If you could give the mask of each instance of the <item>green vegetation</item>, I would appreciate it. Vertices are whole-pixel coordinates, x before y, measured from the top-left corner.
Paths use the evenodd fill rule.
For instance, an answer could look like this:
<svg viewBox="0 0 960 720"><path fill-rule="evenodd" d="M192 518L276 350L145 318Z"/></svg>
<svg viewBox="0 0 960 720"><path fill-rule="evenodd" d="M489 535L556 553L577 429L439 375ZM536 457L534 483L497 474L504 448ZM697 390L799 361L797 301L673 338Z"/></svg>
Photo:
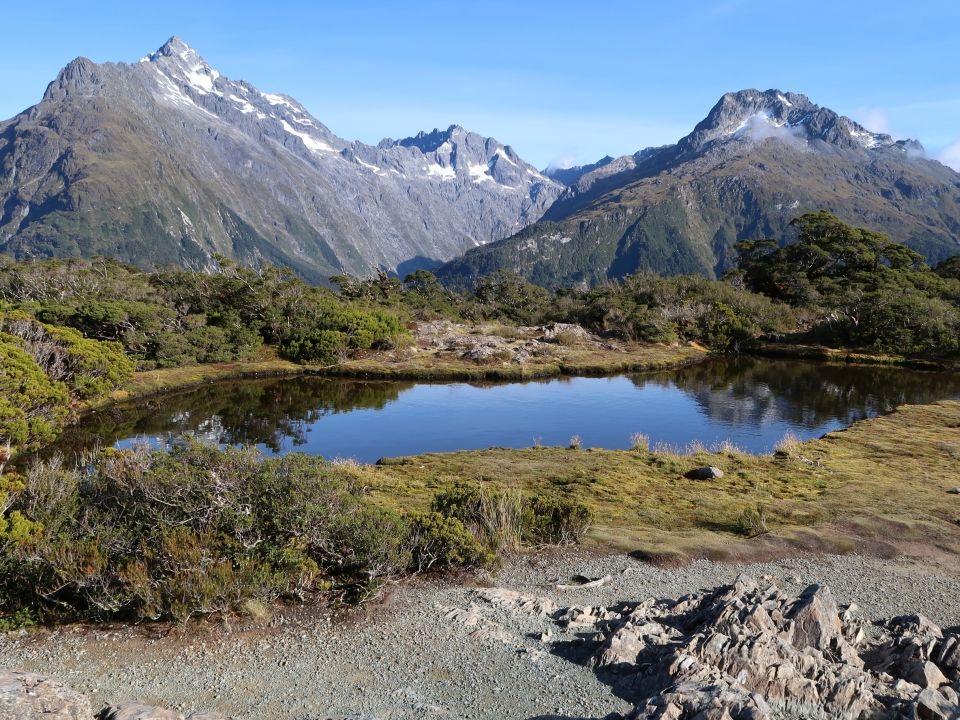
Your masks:
<svg viewBox="0 0 960 720"><path fill-rule="evenodd" d="M71 416L75 402L95 400L105 395L133 375L133 365L118 345L86 339L75 330L46 325L21 312L0 312L0 472L7 458L19 450L38 447L54 439Z"/></svg>
<svg viewBox="0 0 960 720"><path fill-rule="evenodd" d="M951 257L932 271L918 253L875 232L846 225L827 212L803 215L792 222L799 234L797 242L780 248L774 240L740 242L740 277L747 288L805 311L809 318L805 333L798 339L834 347L862 348L879 353L951 359L960 358L960 260Z"/></svg>
<svg viewBox="0 0 960 720"><path fill-rule="evenodd" d="M369 500L360 469L299 454L265 460L253 449L222 449L186 441L169 452L142 449L98 451L78 466L68 467L58 459L33 464L21 477L6 476L0 495L0 611L6 618L75 619L184 620L192 616L235 611L248 601L300 600L318 594L349 599L365 598L385 579L432 568L474 567L492 562L505 546L494 534L470 532L466 523L487 519L487 506L470 516L447 496L438 497L431 512L404 514ZM582 506L516 497L516 528L520 542L549 542L578 536L590 515Z"/></svg>
<svg viewBox="0 0 960 720"><path fill-rule="evenodd" d="M286 269L269 266L260 271L240 267L221 257L215 272L170 271L146 273L110 260L79 260L24 263L0 261L0 300L49 324L76 329L89 339L118 342L141 370L251 360L264 343L276 347L286 358L307 362L331 362L349 350L387 347L402 340L405 331L398 319L375 308L364 309L338 297L328 289L308 285Z"/></svg>
<svg viewBox="0 0 960 720"><path fill-rule="evenodd" d="M691 363L708 351L734 353L757 348L760 339L842 349L851 356L907 355L942 364L960 358L960 263L952 257L931 271L916 253L875 233L846 225L825 212L794 220L800 239L787 247L768 240L740 243L741 268L723 281L642 273L600 286L549 291L503 272L482 278L471 291L452 291L423 270L404 278L335 279L339 290L309 286L282 268L243 269L221 258L213 273L174 271L145 273L111 261L0 262L0 628L59 619L177 619L235 611L246 603L325 596L362 599L386 580L414 572L478 567L525 546L575 542L582 539L673 552L739 542L799 541L814 526L819 544L839 550L851 539L881 543L892 526L903 539L937 538L938 547L960 552L960 513L944 501L943 482L953 479L960 446L960 402L913 408L805 444L787 438L773 457L755 457L729 448L691 448L690 456L650 449L648 439L637 434L630 451L595 451L573 438L568 449L493 450L395 459L374 467L333 464L301 455L266 460L250 449L221 450L185 441L169 452L102 450L70 468L57 459L36 462L21 475L2 472L13 453L47 445L83 407L226 376L314 371L387 377L518 379L569 372L608 372ZM413 346L412 323L446 319L498 340L484 361ZM827 367L809 377L790 377L791 386L830 402L822 382L844 387ZM333 407L383 403L383 389L372 386L333 401ZM692 463L721 466L725 477L702 484L682 479ZM562 329L551 337L529 327L551 323L577 323L602 338L583 341L579 329ZM674 381L708 391L712 381L693 366L677 373ZM542 355L513 363L514 351L537 336ZM223 415L245 412L241 398L228 397ZM287 399L313 412L309 397Z"/></svg>
<svg viewBox="0 0 960 720"><path fill-rule="evenodd" d="M341 299L328 289L309 286L284 269L269 267L261 272L240 268L222 258L216 273L177 271L146 273L109 260L78 260L17 263L0 258L0 446L14 452L52 441L80 405L99 405L106 399L195 382L228 372L253 374L297 371L294 365L276 358L276 353L298 362L333 363L349 351L390 347L403 341L407 333L398 317L377 307L364 308ZM142 375L120 393L113 392L132 379L134 369L149 373L200 364L221 364L219 371L192 368L170 376ZM243 367L224 368L228 363L243 363Z"/></svg>
<svg viewBox="0 0 960 720"><path fill-rule="evenodd" d="M445 288L428 272L420 270L403 281L384 275L369 281L335 276L341 295L356 302L375 303L416 320L448 319L468 323L500 323L499 334L508 337L516 334L516 326L542 325L553 322L575 323L604 336L630 342L667 343L698 341L721 351L737 350L760 332L786 332L797 326L797 317L792 308L726 282L714 281L698 276L663 277L647 272L589 289L567 288L551 292L512 274L500 272L481 278L471 292L460 292ZM570 344L559 337L558 344Z"/></svg>

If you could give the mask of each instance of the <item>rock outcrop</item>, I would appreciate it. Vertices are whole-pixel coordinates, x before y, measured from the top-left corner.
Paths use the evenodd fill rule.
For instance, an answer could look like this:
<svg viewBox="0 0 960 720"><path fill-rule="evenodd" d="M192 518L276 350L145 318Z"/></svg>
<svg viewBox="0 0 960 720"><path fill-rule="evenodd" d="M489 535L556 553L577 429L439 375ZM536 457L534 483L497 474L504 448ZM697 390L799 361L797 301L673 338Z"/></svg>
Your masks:
<svg viewBox="0 0 960 720"><path fill-rule="evenodd" d="M620 684L633 690L638 701L630 720L764 720L782 717L865 719L870 718L930 718L954 720L960 716L960 638L944 631L922 616L899 617L876 627L867 624L854 605L839 609L828 587L812 585L796 597L773 585L742 576L733 583L708 593L672 599L653 599L612 608L564 608L554 615L557 624L576 625L582 642L593 644L588 661L599 673L620 675Z"/></svg>

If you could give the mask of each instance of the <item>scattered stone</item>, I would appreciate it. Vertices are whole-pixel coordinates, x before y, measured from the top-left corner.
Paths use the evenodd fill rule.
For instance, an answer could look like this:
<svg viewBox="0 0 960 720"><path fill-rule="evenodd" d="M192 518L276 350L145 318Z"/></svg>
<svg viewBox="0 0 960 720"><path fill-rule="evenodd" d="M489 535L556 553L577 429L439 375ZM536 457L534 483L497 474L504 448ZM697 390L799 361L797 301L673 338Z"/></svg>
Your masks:
<svg viewBox="0 0 960 720"><path fill-rule="evenodd" d="M947 679L934 662L917 659L909 663L906 667L904 673L904 679L922 688L932 688L936 689L948 683Z"/></svg>
<svg viewBox="0 0 960 720"><path fill-rule="evenodd" d="M920 694L915 705L915 715L918 720L956 720L960 715L960 706L946 698L942 693L932 689L925 689Z"/></svg>
<svg viewBox="0 0 960 720"><path fill-rule="evenodd" d="M524 594L503 588L488 588L475 591L478 596L495 606L535 615L552 615L557 611L558 607L554 601L545 597L538 597Z"/></svg>
<svg viewBox="0 0 960 720"><path fill-rule="evenodd" d="M589 332L579 325L575 324L559 323L551 323L542 327L536 328L541 334L540 340L547 342L555 343L570 338L579 341L591 341L595 339Z"/></svg>
<svg viewBox="0 0 960 720"><path fill-rule="evenodd" d="M612 578L609 574L603 577L594 579L583 578L583 581L569 584L556 584L556 590L566 591L580 589L587 589L599 587L611 581Z"/></svg>
<svg viewBox="0 0 960 720"><path fill-rule="evenodd" d="M184 720L184 716L180 713L175 712L154 706L145 705L136 703L128 703L106 708L98 716L98 720Z"/></svg>
<svg viewBox="0 0 960 720"><path fill-rule="evenodd" d="M960 486L958 486L948 490L947 492L951 494L960 495Z"/></svg>
<svg viewBox="0 0 960 720"><path fill-rule="evenodd" d="M686 478L696 480L701 480L718 479L724 477L724 473L721 469L714 466L702 466L689 471L683 476Z"/></svg>

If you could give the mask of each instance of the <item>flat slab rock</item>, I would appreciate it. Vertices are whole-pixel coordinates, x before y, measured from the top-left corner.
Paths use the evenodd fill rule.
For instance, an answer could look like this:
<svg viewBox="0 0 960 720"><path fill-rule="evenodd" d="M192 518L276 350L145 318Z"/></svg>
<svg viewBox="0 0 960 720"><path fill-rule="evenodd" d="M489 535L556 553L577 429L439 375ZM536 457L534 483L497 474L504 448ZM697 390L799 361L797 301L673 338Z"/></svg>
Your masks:
<svg viewBox="0 0 960 720"><path fill-rule="evenodd" d="M132 703L111 706L95 711L89 697L74 690L58 680L40 675L14 670L0 669L0 720L230 720L227 716L210 712L197 712L186 716L181 713L154 706Z"/></svg>

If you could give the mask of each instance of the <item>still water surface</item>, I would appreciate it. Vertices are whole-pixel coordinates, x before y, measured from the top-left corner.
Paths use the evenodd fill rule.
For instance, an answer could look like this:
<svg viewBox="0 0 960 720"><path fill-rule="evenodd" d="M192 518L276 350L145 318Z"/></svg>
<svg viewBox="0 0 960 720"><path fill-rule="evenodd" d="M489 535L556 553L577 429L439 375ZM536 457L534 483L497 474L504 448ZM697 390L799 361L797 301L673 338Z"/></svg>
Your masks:
<svg viewBox="0 0 960 720"><path fill-rule="evenodd" d="M890 410L897 405L960 397L960 375L876 367L833 365L794 361L740 358L715 360L673 371L597 378L567 378L504 384L383 382L314 378L251 380L222 383L106 411L87 417L61 439L57 448L69 456L91 445L129 446L138 441L164 447L186 433L223 444L255 444L271 455L294 451L373 462L380 457L476 448L568 444L572 435L579 435L585 447L627 448L632 434L640 431L656 442L682 447L696 440L708 446L728 440L749 452L768 452L788 431L807 439Z"/></svg>

